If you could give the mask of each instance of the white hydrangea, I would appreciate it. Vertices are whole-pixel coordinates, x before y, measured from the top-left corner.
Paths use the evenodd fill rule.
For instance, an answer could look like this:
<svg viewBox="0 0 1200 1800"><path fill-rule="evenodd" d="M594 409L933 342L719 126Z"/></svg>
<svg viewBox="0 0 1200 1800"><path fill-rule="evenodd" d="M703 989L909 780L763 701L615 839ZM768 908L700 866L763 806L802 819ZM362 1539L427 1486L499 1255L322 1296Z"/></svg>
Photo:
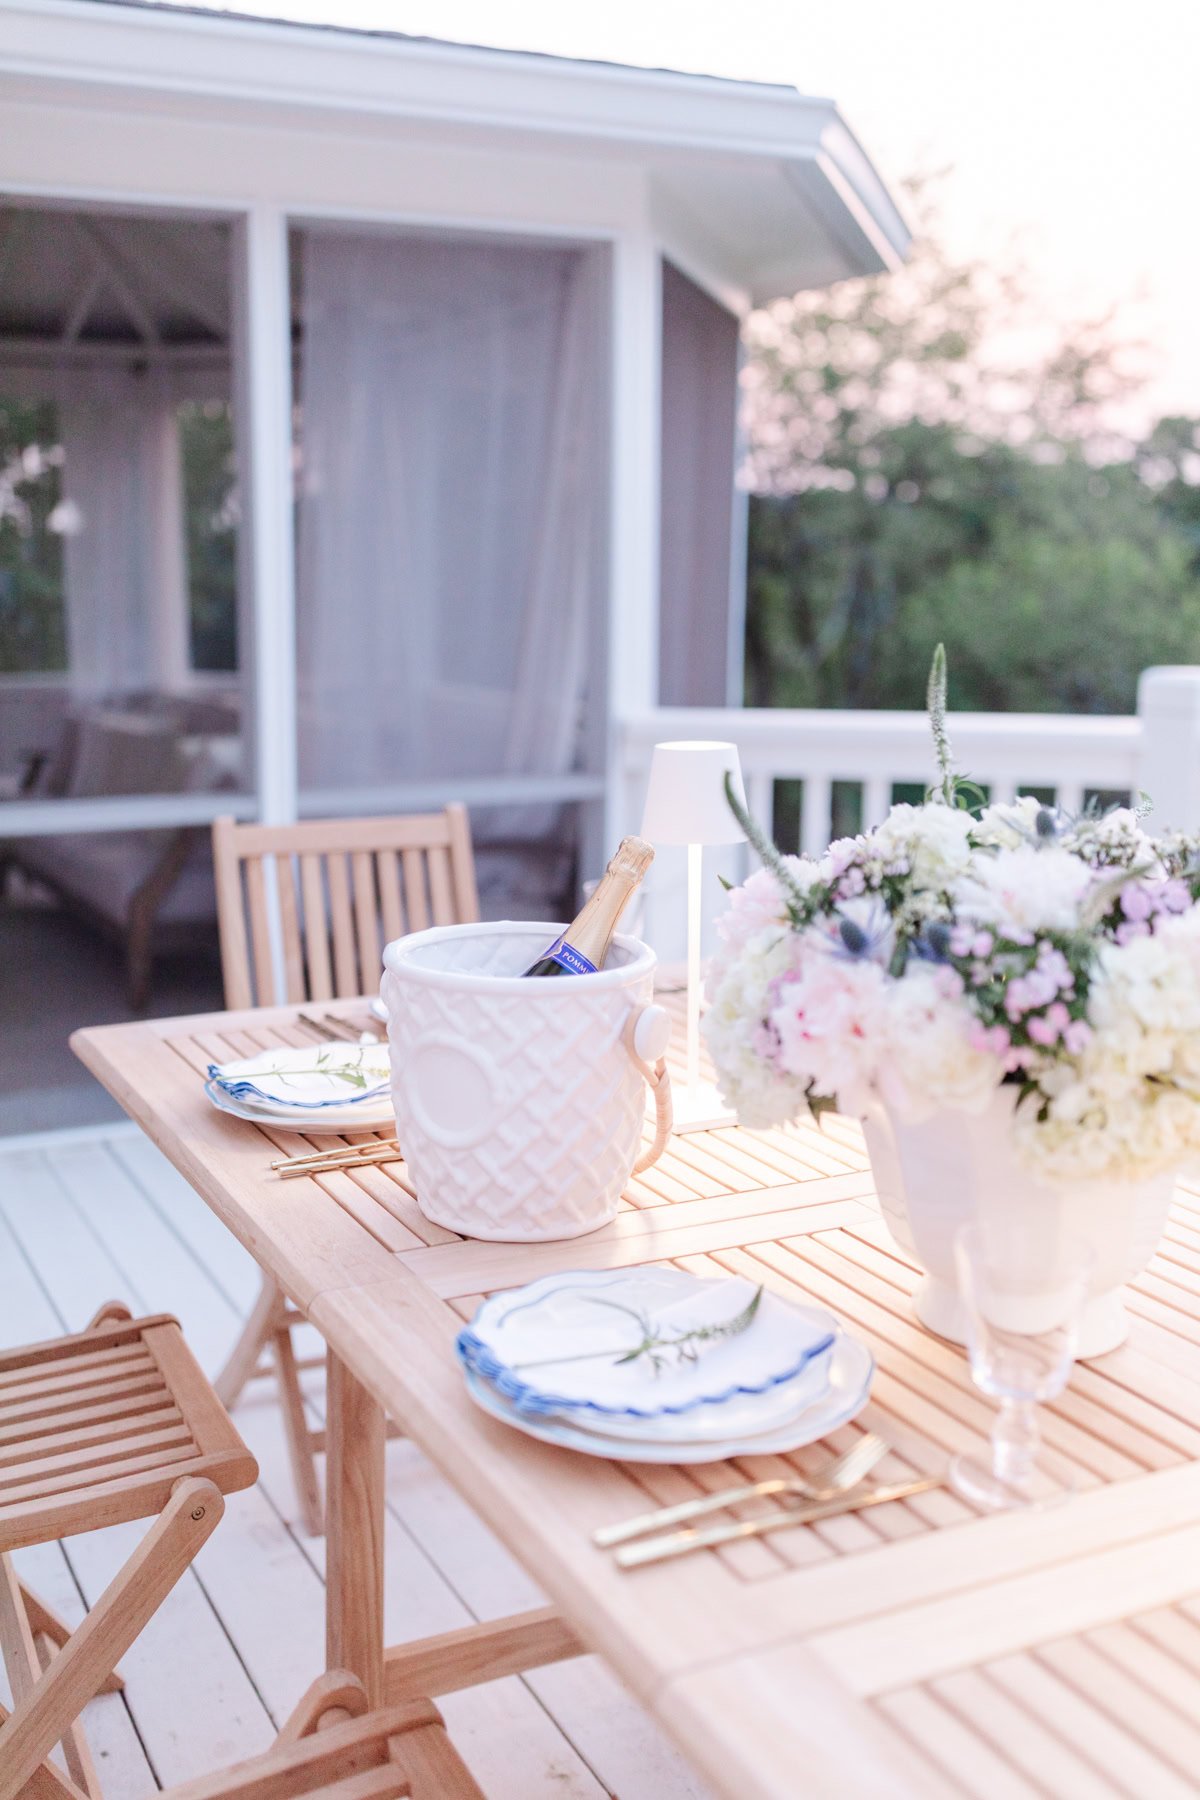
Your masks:
<svg viewBox="0 0 1200 1800"><path fill-rule="evenodd" d="M1093 818L1084 817L1065 834L1062 840L1064 845L1095 867L1136 870L1145 878L1156 880L1165 879L1166 872L1154 840L1142 829L1138 813L1125 806Z"/></svg>
<svg viewBox="0 0 1200 1800"><path fill-rule="evenodd" d="M1200 1153L1200 918L1195 911L1164 922L1154 935L1102 947L1089 1001L1090 1042L1078 1058L1039 1070L1038 1085L1046 1099L1047 1118L1038 1121L1033 1105L1020 1109L1017 1118L1023 1156L1040 1172L1059 1178L1142 1179Z"/></svg>
<svg viewBox="0 0 1200 1800"><path fill-rule="evenodd" d="M998 849L1014 849L1021 845L1034 843L1037 838L1036 819L1044 804L1032 795L1024 795L1012 802L994 803L985 808L972 830L973 841L980 847Z"/></svg>
<svg viewBox="0 0 1200 1800"><path fill-rule="evenodd" d="M887 1030L888 1045L879 1063L875 1086L884 1102L912 1123L922 1120L945 1108L978 1113L986 1108L1002 1078L1005 1066L996 1055L974 1048L970 1040L971 1016L945 971L926 965L911 966L903 979L890 983Z"/></svg>
<svg viewBox="0 0 1200 1800"><path fill-rule="evenodd" d="M770 924L739 944L735 954L719 953L711 965L707 984L708 1006L701 1025L716 1068L721 1095L745 1125L764 1128L787 1122L805 1107L805 1084L777 1070L765 1052L763 1033L772 1002L772 990L793 967L798 940L789 929Z"/></svg>
<svg viewBox="0 0 1200 1800"><path fill-rule="evenodd" d="M884 822L868 834L865 841L884 866L905 866L918 887L945 890L967 869L971 856L970 838L973 822L969 813L944 804L930 803L919 807L901 803L893 806Z"/></svg>
<svg viewBox="0 0 1200 1800"><path fill-rule="evenodd" d="M1083 900L1094 879L1092 869L1064 848L1050 844L1038 847L1024 844L1001 850L990 856L976 856L969 870L955 886L958 917L1005 935L1021 939L1044 930L1070 931L1079 925Z"/></svg>

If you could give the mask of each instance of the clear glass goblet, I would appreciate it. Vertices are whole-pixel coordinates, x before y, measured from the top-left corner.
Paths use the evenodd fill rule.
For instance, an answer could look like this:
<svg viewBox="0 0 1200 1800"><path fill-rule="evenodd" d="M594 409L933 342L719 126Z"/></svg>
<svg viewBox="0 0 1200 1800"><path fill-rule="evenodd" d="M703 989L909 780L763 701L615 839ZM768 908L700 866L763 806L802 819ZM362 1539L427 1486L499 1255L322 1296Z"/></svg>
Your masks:
<svg viewBox="0 0 1200 1800"><path fill-rule="evenodd" d="M1061 1394L1068 1382L1075 1357L1079 1321L1087 1295L1092 1253L1081 1240L1063 1238L1034 1246L996 1224L963 1226L955 1238L955 1255L966 1320L971 1373L979 1389L1000 1402L992 1432L990 1457L960 1455L951 1463L950 1480L955 1489L972 1503L995 1509L1043 1504L1070 1491L1070 1481L1044 1467L1036 1406Z"/></svg>

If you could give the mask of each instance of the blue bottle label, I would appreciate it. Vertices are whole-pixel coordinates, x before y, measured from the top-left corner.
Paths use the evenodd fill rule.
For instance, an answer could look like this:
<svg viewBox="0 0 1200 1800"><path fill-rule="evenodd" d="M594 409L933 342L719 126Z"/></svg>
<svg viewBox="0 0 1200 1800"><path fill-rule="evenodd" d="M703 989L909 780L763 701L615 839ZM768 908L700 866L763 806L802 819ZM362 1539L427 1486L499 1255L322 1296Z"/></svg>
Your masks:
<svg viewBox="0 0 1200 1800"><path fill-rule="evenodd" d="M595 966L590 961L564 939L560 937L544 954L570 973L578 975L598 972Z"/></svg>

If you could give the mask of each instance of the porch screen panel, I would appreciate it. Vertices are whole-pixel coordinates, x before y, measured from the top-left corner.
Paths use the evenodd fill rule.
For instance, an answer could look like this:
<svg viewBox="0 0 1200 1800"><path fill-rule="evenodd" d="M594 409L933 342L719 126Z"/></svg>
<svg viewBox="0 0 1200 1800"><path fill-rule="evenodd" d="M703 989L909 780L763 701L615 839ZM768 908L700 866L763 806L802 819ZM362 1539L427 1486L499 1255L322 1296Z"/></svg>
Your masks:
<svg viewBox="0 0 1200 1800"><path fill-rule="evenodd" d="M739 321L666 260L662 266L661 501L660 568L660 703L668 705L720 705L740 701L741 653L734 641L741 629L743 572L740 565L734 578L735 520L735 458L738 385Z"/></svg>
<svg viewBox="0 0 1200 1800"><path fill-rule="evenodd" d="M303 239L302 472L299 531L300 772L305 790L383 788L409 780L568 771L578 755L589 595L594 562L599 270L590 252L307 229Z"/></svg>

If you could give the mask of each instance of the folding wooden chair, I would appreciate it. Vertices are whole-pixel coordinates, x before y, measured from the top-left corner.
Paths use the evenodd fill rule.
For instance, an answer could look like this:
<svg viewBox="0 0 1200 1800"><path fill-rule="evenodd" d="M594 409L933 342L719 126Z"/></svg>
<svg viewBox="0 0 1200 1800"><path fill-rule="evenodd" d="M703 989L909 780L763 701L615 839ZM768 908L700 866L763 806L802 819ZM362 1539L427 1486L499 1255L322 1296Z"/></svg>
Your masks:
<svg viewBox="0 0 1200 1800"><path fill-rule="evenodd" d="M280 1001L302 1003L376 993L384 943L407 932L442 924L474 922L480 916L470 832L466 809L454 803L438 814L307 822L277 827L237 824L228 816L213 822L213 845L225 1002L232 1011ZM264 1277L258 1300L215 1387L223 1404L232 1409L250 1378L273 1373L278 1381L290 1461L303 1523L310 1534L321 1532L323 1511L315 1461L324 1437L307 1426L299 1373L308 1364L295 1356L291 1329L300 1319L272 1278ZM283 990L279 993L274 974L271 889ZM274 1364L263 1366L264 1352L270 1350Z"/></svg>
<svg viewBox="0 0 1200 1800"><path fill-rule="evenodd" d="M100 1793L78 1715L93 1695L122 1685L115 1666L212 1533L224 1510L224 1495L254 1484L258 1468L189 1351L175 1319L162 1315L133 1320L128 1307L112 1301L101 1308L84 1332L0 1353L0 1645L14 1703L11 1715L0 1706L0 1800L67 1791L78 1799ZM144 1539L74 1632L22 1584L9 1553L15 1549L143 1517L155 1520ZM65 1790L43 1759L61 1742L70 1778Z"/></svg>
<svg viewBox="0 0 1200 1800"><path fill-rule="evenodd" d="M349 1674L331 1674L315 1682L281 1732L272 1750L220 1773L170 1788L162 1800L486 1800L453 1747L436 1706L421 1699L368 1715L363 1687ZM84 1800L79 1790L49 1765L43 1765L38 1788L28 1790L35 1800Z"/></svg>

